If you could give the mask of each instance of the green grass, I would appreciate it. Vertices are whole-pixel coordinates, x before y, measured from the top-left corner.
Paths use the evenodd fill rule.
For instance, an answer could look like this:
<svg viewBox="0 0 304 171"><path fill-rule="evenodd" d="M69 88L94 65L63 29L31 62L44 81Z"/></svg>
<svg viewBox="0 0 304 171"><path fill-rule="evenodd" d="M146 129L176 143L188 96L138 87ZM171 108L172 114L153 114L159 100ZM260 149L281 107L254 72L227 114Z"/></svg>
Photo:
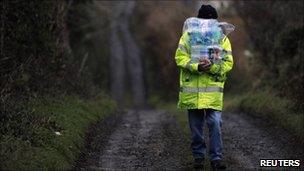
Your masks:
<svg viewBox="0 0 304 171"><path fill-rule="evenodd" d="M261 118L273 123L285 129L290 133L294 135L303 143L304 141L303 129L304 123L304 117L303 112L297 111L295 109L294 103L290 100L285 99L274 95L273 93L265 92L250 92L250 93L239 95L238 96L228 95L225 98L225 111L242 112L248 114L252 116Z"/></svg>
<svg viewBox="0 0 304 171"><path fill-rule="evenodd" d="M84 146L84 142L85 134L89 125L115 112L116 108L116 104L107 98L102 96L89 100L85 100L81 99L76 96L61 96L57 97L46 97L42 100L38 98L25 103L20 104L15 114L9 115L1 128L2 133L0 143L0 151L1 169L8 170L65 170L72 169L75 162ZM61 135L56 135L55 132L60 132Z"/></svg>

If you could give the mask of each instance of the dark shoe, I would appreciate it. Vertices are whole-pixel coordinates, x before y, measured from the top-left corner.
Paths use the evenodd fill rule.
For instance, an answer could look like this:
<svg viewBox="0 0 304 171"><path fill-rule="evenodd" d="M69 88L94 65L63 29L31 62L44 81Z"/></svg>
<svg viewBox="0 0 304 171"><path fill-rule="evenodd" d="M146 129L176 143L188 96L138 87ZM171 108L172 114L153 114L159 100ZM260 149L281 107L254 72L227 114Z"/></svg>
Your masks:
<svg viewBox="0 0 304 171"><path fill-rule="evenodd" d="M196 169L200 169L204 168L204 158L195 158L194 161L194 166L192 166Z"/></svg>
<svg viewBox="0 0 304 171"><path fill-rule="evenodd" d="M222 160L215 160L211 161L211 166L213 170L225 170L227 168L225 164Z"/></svg>

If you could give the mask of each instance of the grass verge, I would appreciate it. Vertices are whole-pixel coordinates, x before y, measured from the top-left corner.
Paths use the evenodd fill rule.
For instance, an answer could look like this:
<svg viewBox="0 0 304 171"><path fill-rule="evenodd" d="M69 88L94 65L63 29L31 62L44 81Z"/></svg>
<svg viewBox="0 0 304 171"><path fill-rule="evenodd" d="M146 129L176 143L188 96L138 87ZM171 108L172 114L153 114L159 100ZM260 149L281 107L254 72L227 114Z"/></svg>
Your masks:
<svg viewBox="0 0 304 171"><path fill-rule="evenodd" d="M84 140L86 131L90 124L94 123L115 112L116 108L116 104L112 101L102 96L97 97L89 100L83 100L76 96L61 96L57 97L46 97L42 99L37 98L18 105L15 110L8 113L1 120L1 129L0 152L1 170L68 170L72 169L78 156L82 150L84 145Z"/></svg>
<svg viewBox="0 0 304 171"><path fill-rule="evenodd" d="M249 93L236 96L226 95L225 100L225 110L235 112L242 112L250 115L254 117L258 117L281 127L285 129L290 133L295 136L303 143L304 141L303 129L304 123L304 117L303 112L295 111L294 107L294 103L290 100L285 99L274 95L274 94L267 92L249 92Z"/></svg>

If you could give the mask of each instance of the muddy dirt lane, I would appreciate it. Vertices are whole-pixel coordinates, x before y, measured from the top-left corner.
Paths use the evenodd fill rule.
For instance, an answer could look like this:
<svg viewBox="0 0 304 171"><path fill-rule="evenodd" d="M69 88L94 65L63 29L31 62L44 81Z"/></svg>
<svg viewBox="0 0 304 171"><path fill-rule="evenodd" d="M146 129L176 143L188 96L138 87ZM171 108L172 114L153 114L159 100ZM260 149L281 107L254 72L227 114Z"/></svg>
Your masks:
<svg viewBox="0 0 304 171"><path fill-rule="evenodd" d="M184 160L184 155L189 153L188 146L174 118L164 111L158 110L140 110L142 111L129 110L122 116L121 121L117 126L109 137L104 147L101 151L96 151L97 154L90 156L100 156L97 158L83 169L96 170L165 170L175 170L186 169L186 164ZM100 140L101 142L105 140Z"/></svg>
<svg viewBox="0 0 304 171"><path fill-rule="evenodd" d="M77 168L81 170L191 170L192 165L191 161L190 137L185 137L182 133L181 129L175 119L164 110L128 110L118 117L96 125L91 131L90 148L82 163ZM228 170L262 170L259 166L259 159L301 159L303 162L303 150L293 137L283 130L272 125L266 125L260 120L243 114L223 113L223 125L222 129L224 148L224 158L227 162ZM279 168L290 170L300 170L304 168ZM206 157L206 169L209 170L209 161ZM206 129L205 136L209 135ZM186 112L184 113L185 119L187 118ZM278 168L272 168L272 170L278 170ZM208 143L208 137L206 139ZM270 170L270 168L265 169Z"/></svg>
<svg viewBox="0 0 304 171"><path fill-rule="evenodd" d="M296 141L293 136L289 134L285 131L280 128L275 127L274 125L270 125L265 121L260 120L257 118L253 118L243 114L223 113L223 128L224 156L227 161L229 168L228 170L260 170L263 168L259 167L259 159L302 159L303 162L303 150L300 144L296 144ZM277 168L264 168L270 170L300 170L304 168L291 168L289 167L281 168L275 167Z"/></svg>

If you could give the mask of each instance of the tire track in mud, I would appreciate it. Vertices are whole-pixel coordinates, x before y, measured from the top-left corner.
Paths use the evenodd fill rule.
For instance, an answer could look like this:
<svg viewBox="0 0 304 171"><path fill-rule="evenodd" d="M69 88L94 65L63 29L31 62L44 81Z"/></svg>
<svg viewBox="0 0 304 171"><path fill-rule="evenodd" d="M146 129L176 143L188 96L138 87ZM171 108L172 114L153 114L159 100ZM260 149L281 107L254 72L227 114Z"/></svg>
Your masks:
<svg viewBox="0 0 304 171"><path fill-rule="evenodd" d="M177 170L186 169L186 165L185 154L190 154L188 148L189 146L186 142L174 118L164 111L158 110L142 110L138 111L130 110L122 116L121 121L112 133L108 139L103 150L96 153L100 156L97 161L83 169L88 170Z"/></svg>
<svg viewBox="0 0 304 171"><path fill-rule="evenodd" d="M299 159L303 162L303 150L300 144L298 144L294 137L282 129L268 123L257 118L253 118L242 114L225 113L223 116L223 126L222 130L223 134L224 152L224 156L227 161L229 169L227 170L259 170L263 169L270 170L299 170L303 169L303 166L296 168L284 167L286 168L260 168L259 165L260 159Z"/></svg>

